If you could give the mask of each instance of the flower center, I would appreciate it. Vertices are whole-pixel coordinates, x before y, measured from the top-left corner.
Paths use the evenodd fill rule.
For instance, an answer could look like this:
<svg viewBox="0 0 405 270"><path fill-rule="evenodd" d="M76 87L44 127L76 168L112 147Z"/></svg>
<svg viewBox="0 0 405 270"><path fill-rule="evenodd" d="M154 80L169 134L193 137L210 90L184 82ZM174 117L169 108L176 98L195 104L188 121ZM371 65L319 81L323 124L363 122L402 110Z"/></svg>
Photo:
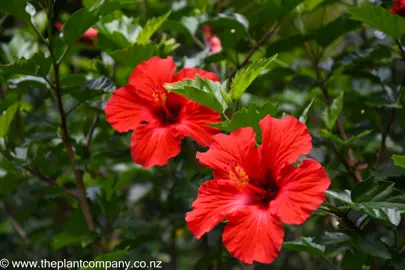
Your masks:
<svg viewBox="0 0 405 270"><path fill-rule="evenodd" d="M155 104L156 109L155 112L165 125L166 124L172 124L176 122L177 122L177 117L178 113L177 113L176 107L175 110L171 110L168 105L168 96L166 91L162 89L155 89L157 90L153 90L152 95L153 100Z"/></svg>
<svg viewBox="0 0 405 270"><path fill-rule="evenodd" d="M264 189L258 187L250 183L250 181L249 177L246 172L240 165L232 166L229 170L229 179L234 182L240 187L242 188L246 188L253 192L262 196L264 200L271 198L274 194L274 192L268 191Z"/></svg>

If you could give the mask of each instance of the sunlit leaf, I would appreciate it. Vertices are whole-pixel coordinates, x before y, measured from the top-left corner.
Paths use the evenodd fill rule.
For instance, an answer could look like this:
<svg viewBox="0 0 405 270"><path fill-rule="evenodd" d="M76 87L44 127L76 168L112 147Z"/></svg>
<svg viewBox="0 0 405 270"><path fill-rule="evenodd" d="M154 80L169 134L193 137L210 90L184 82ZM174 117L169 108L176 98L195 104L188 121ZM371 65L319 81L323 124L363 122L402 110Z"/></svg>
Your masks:
<svg viewBox="0 0 405 270"><path fill-rule="evenodd" d="M274 56L268 59L262 59L251 63L246 67L238 71L232 81L231 86L231 94L233 99L239 99L242 94L246 91L249 86L260 74L278 55L274 55Z"/></svg>

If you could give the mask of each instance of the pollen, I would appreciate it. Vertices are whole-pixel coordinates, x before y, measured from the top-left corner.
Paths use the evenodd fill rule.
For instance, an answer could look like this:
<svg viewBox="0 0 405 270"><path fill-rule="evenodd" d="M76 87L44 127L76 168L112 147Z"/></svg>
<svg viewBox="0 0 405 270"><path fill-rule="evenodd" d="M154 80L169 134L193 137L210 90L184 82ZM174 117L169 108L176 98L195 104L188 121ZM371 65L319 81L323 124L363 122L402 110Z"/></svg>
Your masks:
<svg viewBox="0 0 405 270"><path fill-rule="evenodd" d="M229 172L229 177L231 181L235 182L240 186L246 186L249 182L249 178L245 171L240 165L233 167Z"/></svg>
<svg viewBox="0 0 405 270"><path fill-rule="evenodd" d="M163 106L165 105L167 100L167 96L165 92L160 90L155 90L154 92L153 90L152 96L154 101L157 106Z"/></svg>

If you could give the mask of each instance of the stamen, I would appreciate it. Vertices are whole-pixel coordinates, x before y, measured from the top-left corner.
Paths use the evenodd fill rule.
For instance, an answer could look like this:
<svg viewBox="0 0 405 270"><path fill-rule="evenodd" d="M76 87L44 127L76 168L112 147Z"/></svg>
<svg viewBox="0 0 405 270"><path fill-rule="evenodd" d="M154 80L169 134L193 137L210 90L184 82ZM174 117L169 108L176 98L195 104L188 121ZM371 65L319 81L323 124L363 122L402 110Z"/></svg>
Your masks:
<svg viewBox="0 0 405 270"><path fill-rule="evenodd" d="M248 176L242 167L238 165L238 166L233 167L229 172L229 177L231 181L236 182L239 186L244 187L249 183L249 178Z"/></svg>
<svg viewBox="0 0 405 270"><path fill-rule="evenodd" d="M176 120L174 116L172 115L167 107L167 94L164 90L158 89L153 91L152 96L156 106L160 107L164 111L167 116L171 121L175 121Z"/></svg>

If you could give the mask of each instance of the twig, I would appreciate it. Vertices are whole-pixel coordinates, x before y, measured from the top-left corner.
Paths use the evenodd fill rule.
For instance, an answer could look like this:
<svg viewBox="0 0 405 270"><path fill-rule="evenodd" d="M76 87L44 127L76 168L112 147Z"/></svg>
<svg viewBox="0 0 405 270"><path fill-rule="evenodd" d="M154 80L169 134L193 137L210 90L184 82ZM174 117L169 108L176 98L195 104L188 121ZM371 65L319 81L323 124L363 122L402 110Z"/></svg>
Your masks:
<svg viewBox="0 0 405 270"><path fill-rule="evenodd" d="M32 174L37 177L41 180L51 185L64 190L67 194L77 199L77 200L79 199L78 195L77 195L71 191L59 185L53 180L43 174L37 169L36 168L24 167L24 169L28 171Z"/></svg>
<svg viewBox="0 0 405 270"><path fill-rule="evenodd" d="M89 149L91 145L92 140L95 129L97 126L99 119L99 115L97 114L93 119L93 120L88 133L85 140L85 145L87 149Z"/></svg>
<svg viewBox="0 0 405 270"><path fill-rule="evenodd" d="M247 64L250 58L251 58L255 51L257 51L270 37L274 34L277 29L279 25L279 22L276 22L267 32L255 46L250 50L248 54L244 60L238 67L238 69L242 67Z"/></svg>
<svg viewBox="0 0 405 270"><path fill-rule="evenodd" d="M5 212L10 220L13 228L23 241L26 242L27 240L27 234L25 230L22 227L15 218L13 214L8 210L6 205L3 204L2 207Z"/></svg>
<svg viewBox="0 0 405 270"><path fill-rule="evenodd" d="M322 76L317 58L312 54L311 49L308 43L304 43L305 50L310 58L312 66L316 74L317 82L323 93L324 99L328 106L332 105L332 101L329 95L327 86L325 81ZM353 173L354 177L357 182L362 182L363 180L360 172L355 168L356 160L353 152L351 148L349 148L348 151L347 165L353 169ZM344 129L340 116L337 117L336 123L340 136L344 141L348 141L348 137Z"/></svg>
<svg viewBox="0 0 405 270"><path fill-rule="evenodd" d="M62 139L68 154L69 159L74 173L77 186L79 193L79 203L87 224L89 230L94 231L95 229L91 212L90 207L87 200L86 192L86 188L83 181L83 174L76 166L76 162L75 153L73 149L67 125L67 121L62 101L61 89L60 82L59 73L60 61L56 59L53 50L52 38L49 39L49 43L45 41L49 50L52 61L52 65L54 70L55 82L55 88L57 105L61 121ZM51 21L53 13L53 7L51 6L48 11L48 36L52 37L52 26Z"/></svg>

